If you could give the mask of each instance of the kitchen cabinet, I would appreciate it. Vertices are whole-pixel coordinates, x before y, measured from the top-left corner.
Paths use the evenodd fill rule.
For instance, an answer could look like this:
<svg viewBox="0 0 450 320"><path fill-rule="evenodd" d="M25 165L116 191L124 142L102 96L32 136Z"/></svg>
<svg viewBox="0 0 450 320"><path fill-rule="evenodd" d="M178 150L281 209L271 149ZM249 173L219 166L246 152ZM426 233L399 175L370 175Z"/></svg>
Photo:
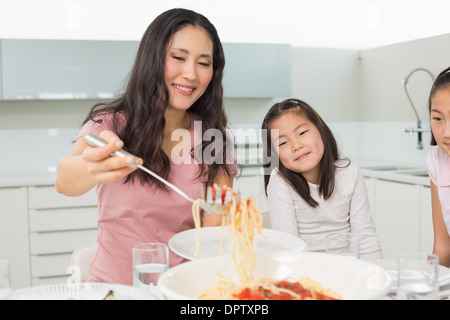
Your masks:
<svg viewBox="0 0 450 320"><path fill-rule="evenodd" d="M121 91L134 61L138 43L134 41L102 41L80 40L36 40L4 39L1 46L2 56L3 100L26 99L82 99L93 98L98 99L111 98Z"/></svg>
<svg viewBox="0 0 450 320"><path fill-rule="evenodd" d="M420 207L419 186L410 184L396 182L377 179L375 182L375 198L374 209L376 218L375 222L380 239L384 258L396 258L400 253L420 250Z"/></svg>
<svg viewBox="0 0 450 320"><path fill-rule="evenodd" d="M95 189L80 197L69 198L57 193L53 185L46 186L29 186L0 188L0 199L2 206L0 213L0 258L6 258L10 263L12 289L17 289L30 286L57 283L64 283L69 276L67 269L71 263L71 253L78 247L86 244L95 241L97 232L97 200Z"/></svg>
<svg viewBox="0 0 450 320"><path fill-rule="evenodd" d="M58 99L110 99L123 91L139 45L139 41L104 41L82 40L52 40L2 39L0 46L1 99L6 100L40 99L47 100ZM266 98L291 96L291 73L290 46L282 44L257 44L223 43L226 60L223 84L225 98L238 98L261 97Z"/></svg>
<svg viewBox="0 0 450 320"><path fill-rule="evenodd" d="M433 252L434 234L432 216L431 192L431 188L427 186L420 186L420 208L421 212L420 221L420 250L424 252Z"/></svg>
<svg viewBox="0 0 450 320"><path fill-rule="evenodd" d="M225 97L244 98L254 97L258 98L289 97L291 93L291 49L289 45L285 44L253 44L231 43L223 43L226 62L224 73L223 84Z"/></svg>
<svg viewBox="0 0 450 320"><path fill-rule="evenodd" d="M426 186L389 180L365 177L365 180L375 225L378 233L383 252L383 257L387 259L395 259L399 254L404 252L419 251L432 252L433 235L431 215L431 211L430 188Z"/></svg>
<svg viewBox="0 0 450 320"><path fill-rule="evenodd" d="M30 286L30 267L29 244L28 222L27 187L15 187L13 188L0 188L0 201L1 205L0 214L0 258L7 259L10 264L11 281L13 289Z"/></svg>
<svg viewBox="0 0 450 320"><path fill-rule="evenodd" d="M67 197L57 193L53 186L30 186L28 190L29 237L30 241L31 285L40 285L65 282L69 275L67 269L70 265L72 252L78 247L95 241L97 234L97 199L95 188L80 197Z"/></svg>
<svg viewBox="0 0 450 320"><path fill-rule="evenodd" d="M98 226L97 197L95 188L80 197L67 197L56 192L53 184L49 182L36 185L27 185L16 187L6 187L0 188L0 200L2 204L0 211L0 258L7 258L11 264L12 289L16 289L33 286L64 283L70 278L71 253L77 248L95 241L97 237ZM235 181L235 188L256 201L265 219L265 226L268 227L268 207L264 192L263 177L260 173L260 168L246 168L240 178Z"/></svg>

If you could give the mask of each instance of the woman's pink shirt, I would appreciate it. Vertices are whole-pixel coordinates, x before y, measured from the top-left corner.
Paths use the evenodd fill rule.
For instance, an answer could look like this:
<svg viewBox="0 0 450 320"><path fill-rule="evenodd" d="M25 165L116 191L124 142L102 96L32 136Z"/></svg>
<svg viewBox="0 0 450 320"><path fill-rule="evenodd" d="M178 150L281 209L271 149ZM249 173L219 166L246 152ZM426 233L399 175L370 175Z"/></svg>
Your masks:
<svg viewBox="0 0 450 320"><path fill-rule="evenodd" d="M114 183L101 183L97 185L98 205L98 233L97 237L98 249L94 252L90 267L91 277L89 281L132 285L132 247L137 244L148 242L161 242L167 244L170 238L180 232L194 228L194 223L192 215L192 203L188 201L173 191L168 192L147 185L143 185L137 181L125 184L123 179ZM197 179L199 166L194 164L189 152L184 152L182 164L174 160L171 165L170 173L168 180L186 193L193 199L199 198L201 186L205 183L205 179ZM79 137L89 133L98 134L104 130L113 130L111 116L102 116L102 123L89 122L81 129ZM170 266L174 266L186 260L169 250L169 258ZM201 141L201 131L191 136L191 145L196 141ZM192 115L192 128L194 128L194 121L199 120L198 116Z"/></svg>

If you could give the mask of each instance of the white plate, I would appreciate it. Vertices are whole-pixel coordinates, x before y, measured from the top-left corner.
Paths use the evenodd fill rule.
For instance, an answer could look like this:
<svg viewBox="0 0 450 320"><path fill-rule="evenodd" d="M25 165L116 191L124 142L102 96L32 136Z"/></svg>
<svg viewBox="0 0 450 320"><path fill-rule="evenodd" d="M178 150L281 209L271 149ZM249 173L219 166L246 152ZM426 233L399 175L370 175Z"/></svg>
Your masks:
<svg viewBox="0 0 450 320"><path fill-rule="evenodd" d="M168 244L172 251L184 258L191 260L195 260L220 255L221 239L222 233L222 227L205 227L201 229L199 257L194 257L196 248L196 229L191 229L177 234L170 239ZM306 243L298 237L280 231L263 228L261 237L259 236L255 245L255 252L291 251L296 252L303 252L308 250ZM231 243L227 228L223 229L223 255L231 254Z"/></svg>
<svg viewBox="0 0 450 320"><path fill-rule="evenodd" d="M160 300L161 298L157 293L152 291L124 285L101 283L80 283L78 284L65 284L57 285L39 286L23 289L16 290L11 293L10 299L13 300L103 300L107 295L110 290L112 290L114 295L117 300Z"/></svg>
<svg viewBox="0 0 450 320"><path fill-rule="evenodd" d="M397 288L397 275L398 271L397 266L397 259L381 259L377 260L371 260L370 262L379 266L386 270L390 274L392 279L391 292L396 292ZM439 270L439 286L441 287L450 284L450 269L440 265L438 268Z"/></svg>

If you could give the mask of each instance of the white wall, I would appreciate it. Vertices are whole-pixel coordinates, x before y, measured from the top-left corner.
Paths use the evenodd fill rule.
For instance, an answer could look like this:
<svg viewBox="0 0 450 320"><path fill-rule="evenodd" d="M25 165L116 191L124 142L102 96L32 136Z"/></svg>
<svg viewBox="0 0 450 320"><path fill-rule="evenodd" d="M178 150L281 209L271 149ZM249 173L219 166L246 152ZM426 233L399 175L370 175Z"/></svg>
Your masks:
<svg viewBox="0 0 450 320"><path fill-rule="evenodd" d="M343 154L355 160L365 159L425 164L426 153L429 148L429 134L424 134L425 150L417 150L417 137L405 133L404 128L415 126L415 118L404 93L401 81L415 67L427 67L436 74L449 65L450 34L367 50L292 47L292 96L307 101L317 110L333 130ZM35 153L46 162L37 166L44 169L52 166L57 162L46 158L58 159L61 152L70 150L71 135L75 134L78 127L92 105L99 101L93 100L63 100L59 101L0 101L0 135L5 138L0 140L0 147L6 150L18 148L29 155L27 144L52 143L56 156L50 154L52 147L46 147L47 155ZM288 97L275 97L271 99L226 99L225 104L231 124L235 127L252 127L259 128L268 109L276 102ZM425 123L428 119L428 112L424 104L431 84L428 75L418 73L410 79L409 89ZM47 129L57 127L65 141L56 143L55 132ZM7 138L12 131L20 135L15 145ZM13 157L20 158L17 150ZM6 164L3 168L11 169Z"/></svg>
<svg viewBox="0 0 450 320"><path fill-rule="evenodd" d="M406 97L402 81L413 69L421 67L428 69L436 76L450 65L450 34L439 36L365 50L361 50L361 71L360 80L361 88L360 103L361 121L415 121L416 117ZM411 76L407 86L422 121L427 122L429 118L427 104L428 96L433 82L428 74L423 72L418 72Z"/></svg>
<svg viewBox="0 0 450 320"><path fill-rule="evenodd" d="M402 81L413 70L417 68L427 68L436 76L444 69L450 65L450 34L439 36L365 50L361 50L360 79L360 97L359 102L361 126L360 139L360 158L417 164L426 167L426 154L430 148L430 133L423 133L423 150L417 150L418 134L411 135L404 132L406 127L416 127L416 117L405 93ZM429 127L429 115L427 103L429 94L433 81L427 73L420 71L411 76L407 87L424 127Z"/></svg>
<svg viewBox="0 0 450 320"><path fill-rule="evenodd" d="M325 121L359 121L359 116L358 94L359 84L359 51L354 49L312 48L294 47L291 54L292 60L292 96L305 101L318 111Z"/></svg>
<svg viewBox="0 0 450 320"><path fill-rule="evenodd" d="M367 48L443 34L448 32L448 0L315 0L244 0L213 1L209 0L162 0L158 1L142 0L38 0L0 0L0 38L92 39L101 40L139 40L150 22L161 12L174 7L184 7L198 11L207 16L215 25L223 42L259 42L288 43L295 47Z"/></svg>

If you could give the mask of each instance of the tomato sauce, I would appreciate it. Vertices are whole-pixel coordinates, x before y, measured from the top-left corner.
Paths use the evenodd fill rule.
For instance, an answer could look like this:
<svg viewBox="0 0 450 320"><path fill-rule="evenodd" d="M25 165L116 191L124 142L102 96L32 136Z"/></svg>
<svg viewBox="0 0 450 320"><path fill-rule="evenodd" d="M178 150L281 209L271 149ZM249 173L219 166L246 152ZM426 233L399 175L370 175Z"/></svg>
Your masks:
<svg viewBox="0 0 450 320"><path fill-rule="evenodd" d="M307 299L324 300L337 300L337 299L309 289L305 289L301 284L297 282L283 281L279 281L275 283L276 287L287 289L291 291L300 296L300 297L283 292L277 293L273 293L272 291L259 287L256 289L245 288L240 292L234 295L235 298L241 300L303 300Z"/></svg>

